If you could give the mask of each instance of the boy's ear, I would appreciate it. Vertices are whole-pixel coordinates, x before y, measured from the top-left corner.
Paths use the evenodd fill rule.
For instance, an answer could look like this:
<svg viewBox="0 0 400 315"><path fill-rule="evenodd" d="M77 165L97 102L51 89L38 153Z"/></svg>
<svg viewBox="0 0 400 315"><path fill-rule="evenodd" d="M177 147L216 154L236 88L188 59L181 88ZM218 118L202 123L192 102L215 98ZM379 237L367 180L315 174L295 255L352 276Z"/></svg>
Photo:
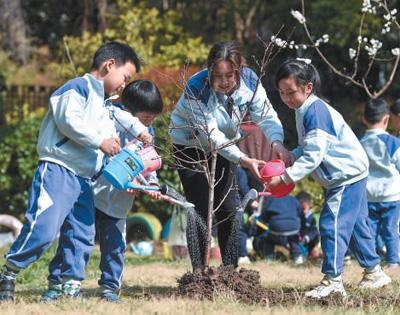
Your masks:
<svg viewBox="0 0 400 315"><path fill-rule="evenodd" d="M103 63L103 69L107 71L107 74L114 65L115 67L116 62L114 58L111 58L107 60Z"/></svg>
<svg viewBox="0 0 400 315"><path fill-rule="evenodd" d="M390 119L390 115L388 114L387 114L383 117L382 121L386 127L388 124Z"/></svg>

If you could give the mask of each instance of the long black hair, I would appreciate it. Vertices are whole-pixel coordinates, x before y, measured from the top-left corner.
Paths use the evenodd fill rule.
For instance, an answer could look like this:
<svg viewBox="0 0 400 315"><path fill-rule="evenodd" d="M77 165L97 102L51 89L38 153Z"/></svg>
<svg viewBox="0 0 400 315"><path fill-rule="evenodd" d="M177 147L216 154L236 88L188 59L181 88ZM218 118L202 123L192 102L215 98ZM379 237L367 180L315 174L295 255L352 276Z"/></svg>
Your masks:
<svg viewBox="0 0 400 315"><path fill-rule="evenodd" d="M209 73L210 80L212 80L213 69L216 63L220 61L227 61L232 64L234 69L237 76L237 81L239 81L240 69L246 65L246 60L242 55L240 51L240 45L235 41L222 41L214 44L209 53L207 61L207 65Z"/></svg>

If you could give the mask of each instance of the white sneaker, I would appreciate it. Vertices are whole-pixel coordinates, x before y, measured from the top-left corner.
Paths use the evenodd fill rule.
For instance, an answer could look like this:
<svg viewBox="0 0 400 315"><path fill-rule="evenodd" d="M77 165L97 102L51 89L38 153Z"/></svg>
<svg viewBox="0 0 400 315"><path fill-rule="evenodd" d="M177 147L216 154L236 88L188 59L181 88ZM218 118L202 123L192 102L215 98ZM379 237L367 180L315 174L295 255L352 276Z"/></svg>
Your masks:
<svg viewBox="0 0 400 315"><path fill-rule="evenodd" d="M369 272L365 270L363 274L363 277L359 284L360 289L361 288L369 288L373 289L380 288L392 282L391 278L387 275L386 274L379 265L374 269L377 269L371 272Z"/></svg>
<svg viewBox="0 0 400 315"><path fill-rule="evenodd" d="M294 260L293 261L295 265L301 265L305 263L305 261L304 257L300 255L301 256L294 257Z"/></svg>
<svg viewBox="0 0 400 315"><path fill-rule="evenodd" d="M251 264L251 262L248 256L242 256L244 257L239 257L238 261L238 265L244 265Z"/></svg>
<svg viewBox="0 0 400 315"><path fill-rule="evenodd" d="M344 288L343 283L341 276L340 276L336 278L332 278L326 275L325 275L323 279L321 280L320 285L313 289L305 293L306 298L307 297L319 299L326 297L331 294L334 293L339 293L343 297L347 296L347 294Z"/></svg>

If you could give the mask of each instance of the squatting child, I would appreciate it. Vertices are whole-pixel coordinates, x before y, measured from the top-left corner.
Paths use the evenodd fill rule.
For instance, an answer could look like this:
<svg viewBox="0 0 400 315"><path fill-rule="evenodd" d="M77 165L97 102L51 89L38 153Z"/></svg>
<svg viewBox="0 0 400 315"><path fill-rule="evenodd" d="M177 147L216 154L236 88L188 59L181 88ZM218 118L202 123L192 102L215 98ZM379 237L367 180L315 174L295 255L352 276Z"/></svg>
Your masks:
<svg viewBox="0 0 400 315"><path fill-rule="evenodd" d="M26 268L39 258L60 233L60 241L64 245L59 249L62 256L62 270L65 277L63 284L64 291L72 295L76 294L75 282L84 279L84 269L94 243L94 213L91 177L99 171L103 154L113 155L119 152L120 147L114 124L104 104L105 95L109 95L122 88L140 68L138 57L132 48L125 44L117 42L109 42L100 47L95 53L91 72L67 82L52 94L49 101L49 109L41 125L37 147L39 161L32 183L28 208L25 216L26 220L21 233L5 256L6 262L0 274L0 301L12 301L14 297L14 288L17 275L20 270ZM70 235L74 235L74 244L71 243ZM74 251L74 247L80 250Z"/></svg>
<svg viewBox="0 0 400 315"><path fill-rule="evenodd" d="M345 296L346 292L343 285L342 279L344 256L349 246L360 264L365 270L359 286L363 288L379 288L391 282L390 278L384 273L380 266L380 259L375 250L374 241L367 225L368 214L366 192L366 184L368 173L368 158L360 143L341 115L323 100L317 96L320 84L319 74L309 59L287 60L279 68L276 75L276 84L279 90L282 101L290 108L295 110L296 123L299 145L293 152L293 163L282 176L273 177L268 185L272 187L282 183L297 182L312 173L316 179L326 189L325 200L319 221L322 251L324 255L322 269L324 276L319 286L305 294L309 297L321 298L335 292Z"/></svg>
<svg viewBox="0 0 400 315"><path fill-rule="evenodd" d="M381 230L383 240L386 247L386 261L389 267L398 267L400 262L399 253L399 227L400 205L400 139L387 133L386 131L390 118L388 105L383 99L370 100L366 105L363 118L364 124L368 127L360 142L363 146L369 158L369 174L367 184L367 194L369 215L368 222L374 240L376 241Z"/></svg>
<svg viewBox="0 0 400 315"><path fill-rule="evenodd" d="M119 293L121 286L124 262L126 227L126 218L133 205L134 195L125 191L116 189L101 175L94 183L94 198L96 231L100 244L101 257L100 262L101 277L98 283L102 289L101 298L106 301L119 302ZM163 102L159 91L153 82L145 80L137 80L128 84L122 94L122 104L112 104L108 108L112 116L119 135L120 142L122 147L129 143L137 140L135 135L148 133L153 134L152 123L156 116L162 112ZM65 278L64 270L62 270L62 254L59 250L49 266L50 274L48 278L50 288L43 294L42 299L46 301L56 300L64 295L62 284ZM156 171L145 176L150 185L158 185ZM158 199L159 192L153 192L151 197Z"/></svg>

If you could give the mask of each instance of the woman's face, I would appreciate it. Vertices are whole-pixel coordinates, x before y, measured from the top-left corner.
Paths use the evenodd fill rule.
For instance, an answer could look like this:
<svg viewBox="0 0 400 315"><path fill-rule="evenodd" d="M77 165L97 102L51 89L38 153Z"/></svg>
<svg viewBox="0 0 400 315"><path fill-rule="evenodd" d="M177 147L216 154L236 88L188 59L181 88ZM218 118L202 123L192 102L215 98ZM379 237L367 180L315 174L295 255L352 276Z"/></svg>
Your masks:
<svg viewBox="0 0 400 315"><path fill-rule="evenodd" d="M212 72L211 84L213 89L218 92L229 95L234 91L237 85L238 81L237 70L235 70L232 63L224 60L219 60L214 66Z"/></svg>
<svg viewBox="0 0 400 315"><path fill-rule="evenodd" d="M390 116L391 123L397 134L398 133L400 132L400 114L395 114L391 113Z"/></svg>

